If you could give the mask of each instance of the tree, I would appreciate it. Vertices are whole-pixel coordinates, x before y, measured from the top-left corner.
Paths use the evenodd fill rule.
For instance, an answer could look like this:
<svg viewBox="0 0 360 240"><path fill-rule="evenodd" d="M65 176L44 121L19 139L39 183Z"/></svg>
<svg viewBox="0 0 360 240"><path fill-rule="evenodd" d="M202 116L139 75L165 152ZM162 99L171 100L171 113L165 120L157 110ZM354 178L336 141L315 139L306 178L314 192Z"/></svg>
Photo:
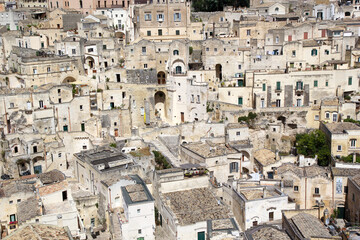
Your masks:
<svg viewBox="0 0 360 240"><path fill-rule="evenodd" d="M296 137L296 141L297 151L298 153L306 156L307 157L313 157L318 156L318 164L321 166L328 166L331 155L329 146L327 143L325 134L321 131L320 130L316 130L306 134L308 133L302 134L297 134Z"/></svg>

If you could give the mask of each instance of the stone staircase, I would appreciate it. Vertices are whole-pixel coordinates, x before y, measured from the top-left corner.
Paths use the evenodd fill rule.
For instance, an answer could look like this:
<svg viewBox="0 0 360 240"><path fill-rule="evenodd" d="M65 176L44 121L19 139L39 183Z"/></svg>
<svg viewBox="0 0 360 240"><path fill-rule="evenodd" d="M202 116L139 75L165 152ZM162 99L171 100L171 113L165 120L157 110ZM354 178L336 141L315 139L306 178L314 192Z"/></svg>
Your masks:
<svg viewBox="0 0 360 240"><path fill-rule="evenodd" d="M182 163L181 164L181 160L174 156L164 144L158 140L153 140L152 142L157 150L162 153L162 155L166 157L169 162L175 167L179 167Z"/></svg>

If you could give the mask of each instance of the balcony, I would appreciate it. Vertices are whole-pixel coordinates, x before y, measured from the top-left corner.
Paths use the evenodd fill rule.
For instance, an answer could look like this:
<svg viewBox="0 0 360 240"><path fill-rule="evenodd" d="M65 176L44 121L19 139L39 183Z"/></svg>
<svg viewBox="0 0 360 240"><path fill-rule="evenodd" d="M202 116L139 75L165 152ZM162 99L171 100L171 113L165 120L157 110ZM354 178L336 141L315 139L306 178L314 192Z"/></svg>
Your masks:
<svg viewBox="0 0 360 240"><path fill-rule="evenodd" d="M295 92L298 96L298 94L303 94L304 90L301 88L296 88Z"/></svg>

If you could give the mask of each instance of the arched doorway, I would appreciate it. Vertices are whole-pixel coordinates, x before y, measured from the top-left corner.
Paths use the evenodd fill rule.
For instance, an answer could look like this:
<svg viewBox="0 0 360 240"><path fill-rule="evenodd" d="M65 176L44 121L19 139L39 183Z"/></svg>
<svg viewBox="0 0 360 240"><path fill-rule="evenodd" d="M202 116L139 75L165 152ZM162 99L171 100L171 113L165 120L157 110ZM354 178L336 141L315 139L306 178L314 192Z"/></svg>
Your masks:
<svg viewBox="0 0 360 240"><path fill-rule="evenodd" d="M165 105L166 100L166 96L164 92L160 91L159 91L154 94L155 105L155 116L159 118L166 117L166 103Z"/></svg>
<svg viewBox="0 0 360 240"><path fill-rule="evenodd" d="M85 60L86 64L91 68L89 69L93 69L95 66L95 62L94 58L90 57L87 57Z"/></svg>
<svg viewBox="0 0 360 240"><path fill-rule="evenodd" d="M220 80L221 82L222 78L222 65L221 64L217 64L215 68L216 70L216 78Z"/></svg>
<svg viewBox="0 0 360 240"><path fill-rule="evenodd" d="M22 176L31 175L31 169L30 165L31 167L29 160L22 159L18 159L16 163L18 168L19 176Z"/></svg>
<svg viewBox="0 0 360 240"><path fill-rule="evenodd" d="M158 83L159 84L166 84L166 76L165 72L161 71L160 72L159 71L157 75Z"/></svg>
<svg viewBox="0 0 360 240"><path fill-rule="evenodd" d="M63 80L63 83L72 83L76 81L76 79L72 77L69 76L67 77Z"/></svg>
<svg viewBox="0 0 360 240"><path fill-rule="evenodd" d="M44 158L39 156L32 159L33 170L34 174L38 174L42 173L45 169L45 165Z"/></svg>

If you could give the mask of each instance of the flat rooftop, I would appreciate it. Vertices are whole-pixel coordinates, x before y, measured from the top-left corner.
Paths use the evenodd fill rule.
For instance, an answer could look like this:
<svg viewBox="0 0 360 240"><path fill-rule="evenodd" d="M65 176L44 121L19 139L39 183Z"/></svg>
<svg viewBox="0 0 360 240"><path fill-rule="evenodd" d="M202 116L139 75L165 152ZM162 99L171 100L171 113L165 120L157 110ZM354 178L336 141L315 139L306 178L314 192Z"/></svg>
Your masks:
<svg viewBox="0 0 360 240"><path fill-rule="evenodd" d="M135 184L124 186L126 187L121 187L123 197L127 205L151 201L155 201L154 200L152 196L144 182L138 175L129 175L130 178L135 181Z"/></svg>
<svg viewBox="0 0 360 240"><path fill-rule="evenodd" d="M207 188L196 188L190 190L171 192L163 194L162 195L164 203L173 211L180 225L188 225L193 224L199 222L210 220L216 220L225 219L229 218L229 211L226 206L220 204L211 191Z"/></svg>
<svg viewBox="0 0 360 240"><path fill-rule="evenodd" d="M181 146L205 158L210 158L219 156L223 156L229 154L235 154L239 152L230 146L223 143L213 143L209 141L204 142L206 143L201 142L184 144Z"/></svg>
<svg viewBox="0 0 360 240"><path fill-rule="evenodd" d="M99 171L102 172L106 171L110 169L118 167L122 167L126 165L130 165L134 163L132 159L129 158L119 150L116 148L101 148L97 149L94 149L77 153L75 155L79 160L83 162L87 162Z"/></svg>
<svg viewBox="0 0 360 240"><path fill-rule="evenodd" d="M281 196L281 193L277 192L274 188L265 188L259 189L261 188L257 188L255 189L242 189L239 191L248 201L255 200L264 199L273 197L277 197Z"/></svg>

